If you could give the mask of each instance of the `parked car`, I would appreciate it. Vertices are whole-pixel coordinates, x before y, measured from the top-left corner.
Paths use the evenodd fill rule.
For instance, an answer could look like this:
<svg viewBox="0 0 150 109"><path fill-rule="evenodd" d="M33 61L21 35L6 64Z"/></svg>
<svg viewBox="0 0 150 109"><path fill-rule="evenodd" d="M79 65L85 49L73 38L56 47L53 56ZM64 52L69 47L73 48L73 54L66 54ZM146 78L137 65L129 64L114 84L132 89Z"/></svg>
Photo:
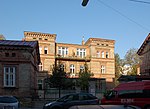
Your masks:
<svg viewBox="0 0 150 109"><path fill-rule="evenodd" d="M141 108L136 106L130 105L83 105L79 106L73 106L68 109L141 109Z"/></svg>
<svg viewBox="0 0 150 109"><path fill-rule="evenodd" d="M53 102L48 103L44 105L43 109L67 109L72 106L79 105L87 105L92 104L90 105L99 104L99 99L91 94L87 93L75 93L73 94L69 94L65 96L64 96L61 98Z"/></svg>
<svg viewBox="0 0 150 109"><path fill-rule="evenodd" d="M11 96L0 96L0 109L19 109L19 102L15 97Z"/></svg>

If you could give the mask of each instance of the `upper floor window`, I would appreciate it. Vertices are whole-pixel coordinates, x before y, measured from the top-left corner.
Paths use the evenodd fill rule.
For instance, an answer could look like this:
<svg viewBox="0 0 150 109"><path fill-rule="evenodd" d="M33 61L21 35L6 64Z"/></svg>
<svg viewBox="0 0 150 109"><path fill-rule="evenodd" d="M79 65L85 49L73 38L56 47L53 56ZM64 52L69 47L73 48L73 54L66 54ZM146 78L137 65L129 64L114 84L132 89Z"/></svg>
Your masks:
<svg viewBox="0 0 150 109"><path fill-rule="evenodd" d="M84 49L79 49L78 47L77 52L77 56L80 56L81 58L85 57L86 54L86 50Z"/></svg>
<svg viewBox="0 0 150 109"><path fill-rule="evenodd" d="M5 53L5 56L8 57L9 57L9 53Z"/></svg>
<svg viewBox="0 0 150 109"><path fill-rule="evenodd" d="M100 58L100 53L101 52L97 51L97 57Z"/></svg>
<svg viewBox="0 0 150 109"><path fill-rule="evenodd" d="M104 74L105 74L105 66L103 64L101 67L101 73Z"/></svg>
<svg viewBox="0 0 150 109"><path fill-rule="evenodd" d="M39 47L39 51L41 55L42 53L42 47Z"/></svg>
<svg viewBox="0 0 150 109"><path fill-rule="evenodd" d="M16 73L16 67L4 67L4 79L3 77L4 81L4 87L15 87Z"/></svg>
<svg viewBox="0 0 150 109"><path fill-rule="evenodd" d="M104 58L104 51L102 51L101 56L102 54L102 58Z"/></svg>
<svg viewBox="0 0 150 109"><path fill-rule="evenodd" d="M39 65L39 71L43 71L43 66L41 62Z"/></svg>
<svg viewBox="0 0 150 109"><path fill-rule="evenodd" d="M48 54L48 48L46 47L44 47L44 54Z"/></svg>
<svg viewBox="0 0 150 109"><path fill-rule="evenodd" d="M16 53L12 53L12 57L16 57Z"/></svg>
<svg viewBox="0 0 150 109"><path fill-rule="evenodd" d="M110 53L106 52L106 58L109 58L109 54Z"/></svg>
<svg viewBox="0 0 150 109"><path fill-rule="evenodd" d="M62 56L68 55L68 48L66 47L58 47L58 54Z"/></svg>

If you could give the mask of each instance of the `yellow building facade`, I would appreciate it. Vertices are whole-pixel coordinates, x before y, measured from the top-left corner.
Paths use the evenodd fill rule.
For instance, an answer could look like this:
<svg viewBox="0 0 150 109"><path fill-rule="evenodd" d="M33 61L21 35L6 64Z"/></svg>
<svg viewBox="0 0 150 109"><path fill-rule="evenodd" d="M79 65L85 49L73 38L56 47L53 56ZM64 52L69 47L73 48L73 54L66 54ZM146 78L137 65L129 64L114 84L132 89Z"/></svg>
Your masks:
<svg viewBox="0 0 150 109"><path fill-rule="evenodd" d="M39 70L41 71L41 78L45 78L43 77L47 75L44 75L44 72L42 76L42 72L46 71L49 74L51 74L53 65L58 61L61 61L62 64L66 73L68 74L70 78L77 78L80 71L80 70L84 69L84 65L86 61L87 64L89 69L93 74L93 78L105 78L106 80L106 82L113 82L113 80L115 77L115 61L114 54L115 42L116 41L112 40L97 38L89 38L85 43L83 39L81 45L79 44L60 43L56 42L56 34L52 34L36 32L24 32L24 40L29 41L38 40L39 44L39 49L40 53L41 63L39 66Z"/></svg>

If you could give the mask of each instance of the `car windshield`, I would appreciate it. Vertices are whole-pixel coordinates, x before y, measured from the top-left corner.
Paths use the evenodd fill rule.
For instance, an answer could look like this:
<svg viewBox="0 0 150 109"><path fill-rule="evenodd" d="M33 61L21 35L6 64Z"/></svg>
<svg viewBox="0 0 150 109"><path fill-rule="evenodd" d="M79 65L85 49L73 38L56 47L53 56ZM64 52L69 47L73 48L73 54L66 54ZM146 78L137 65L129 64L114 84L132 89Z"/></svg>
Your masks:
<svg viewBox="0 0 150 109"><path fill-rule="evenodd" d="M58 102L62 102L66 100L67 99L69 95L65 96L57 100Z"/></svg>
<svg viewBox="0 0 150 109"><path fill-rule="evenodd" d="M18 101L13 97L0 97L0 103L14 103Z"/></svg>

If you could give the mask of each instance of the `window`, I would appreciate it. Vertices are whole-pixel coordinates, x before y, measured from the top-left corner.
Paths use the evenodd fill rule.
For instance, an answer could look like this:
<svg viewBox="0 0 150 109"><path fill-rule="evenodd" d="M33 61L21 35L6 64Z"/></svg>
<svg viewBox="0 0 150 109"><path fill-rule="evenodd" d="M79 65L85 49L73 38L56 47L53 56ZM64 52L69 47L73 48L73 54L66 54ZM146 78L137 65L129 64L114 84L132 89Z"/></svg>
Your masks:
<svg viewBox="0 0 150 109"><path fill-rule="evenodd" d="M4 67L4 87L15 87L16 73L16 67Z"/></svg>
<svg viewBox="0 0 150 109"><path fill-rule="evenodd" d="M39 51L41 55L42 53L42 47L39 47Z"/></svg>
<svg viewBox="0 0 150 109"><path fill-rule="evenodd" d="M43 89L43 80L38 80L38 89L41 90Z"/></svg>
<svg viewBox="0 0 150 109"><path fill-rule="evenodd" d="M39 38L39 40L42 40L42 38Z"/></svg>
<svg viewBox="0 0 150 109"><path fill-rule="evenodd" d="M100 53L101 52L97 51L97 57L100 58Z"/></svg>
<svg viewBox="0 0 150 109"><path fill-rule="evenodd" d="M81 56L79 57L84 58L86 54L86 50L84 49L79 49L78 47L77 52L77 56Z"/></svg>
<svg viewBox="0 0 150 109"><path fill-rule="evenodd" d="M44 54L48 54L48 48L46 47L44 47Z"/></svg>
<svg viewBox="0 0 150 109"><path fill-rule="evenodd" d="M66 47L58 47L58 54L62 56L68 55L68 48Z"/></svg>
<svg viewBox="0 0 150 109"><path fill-rule="evenodd" d="M12 57L16 57L16 53L12 53Z"/></svg>
<svg viewBox="0 0 150 109"><path fill-rule="evenodd" d="M106 58L109 58L109 54L110 53L106 52Z"/></svg>
<svg viewBox="0 0 150 109"><path fill-rule="evenodd" d="M8 57L9 57L9 53L5 53L5 56Z"/></svg>
<svg viewBox="0 0 150 109"><path fill-rule="evenodd" d="M101 73L104 74L105 74L105 66L103 64L101 67Z"/></svg>
<svg viewBox="0 0 150 109"><path fill-rule="evenodd" d="M65 72L64 71L64 65L62 64L60 64L60 67L61 71Z"/></svg>
<svg viewBox="0 0 150 109"><path fill-rule="evenodd" d="M84 70L84 66L80 66L80 72L83 72Z"/></svg>
<svg viewBox="0 0 150 109"><path fill-rule="evenodd" d="M43 66L41 62L39 65L39 71L43 71Z"/></svg>
<svg viewBox="0 0 150 109"><path fill-rule="evenodd" d="M102 52L101 55L102 53L102 58L104 58L104 51L102 51Z"/></svg>
<svg viewBox="0 0 150 109"><path fill-rule="evenodd" d="M70 66L70 70L71 76L75 76L75 67L72 63Z"/></svg>
<svg viewBox="0 0 150 109"><path fill-rule="evenodd" d="M123 90L118 92L118 97L121 98L142 98L144 94L143 95L143 90Z"/></svg>

